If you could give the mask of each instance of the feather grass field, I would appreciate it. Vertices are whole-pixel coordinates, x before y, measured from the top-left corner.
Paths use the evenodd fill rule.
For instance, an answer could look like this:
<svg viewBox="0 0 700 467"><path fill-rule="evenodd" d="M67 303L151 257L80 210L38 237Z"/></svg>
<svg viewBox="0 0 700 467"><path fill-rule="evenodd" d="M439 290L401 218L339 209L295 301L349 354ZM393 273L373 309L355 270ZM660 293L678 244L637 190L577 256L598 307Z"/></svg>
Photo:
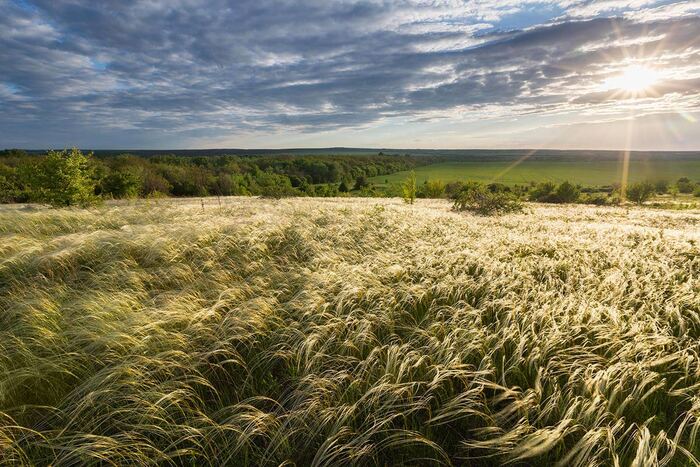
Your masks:
<svg viewBox="0 0 700 467"><path fill-rule="evenodd" d="M279 201L229 197L220 208L215 201L164 201L81 210L0 209L0 462L9 465L229 464L234 465L698 465L700 446L700 212L531 205L526 213L490 218L452 213L447 202L420 200L413 207L382 199L291 199Z"/></svg>

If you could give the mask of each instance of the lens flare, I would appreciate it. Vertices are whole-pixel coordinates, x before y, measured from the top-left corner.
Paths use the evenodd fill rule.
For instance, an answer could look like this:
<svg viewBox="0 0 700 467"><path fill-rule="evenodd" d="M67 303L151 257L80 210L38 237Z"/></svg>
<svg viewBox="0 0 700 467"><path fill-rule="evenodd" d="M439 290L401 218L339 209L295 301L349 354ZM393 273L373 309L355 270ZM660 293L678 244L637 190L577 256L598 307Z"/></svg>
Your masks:
<svg viewBox="0 0 700 467"><path fill-rule="evenodd" d="M605 82L605 87L610 90L618 90L631 93L641 93L648 90L659 81L659 73L652 69L642 66L634 66L627 67L622 73L609 78Z"/></svg>

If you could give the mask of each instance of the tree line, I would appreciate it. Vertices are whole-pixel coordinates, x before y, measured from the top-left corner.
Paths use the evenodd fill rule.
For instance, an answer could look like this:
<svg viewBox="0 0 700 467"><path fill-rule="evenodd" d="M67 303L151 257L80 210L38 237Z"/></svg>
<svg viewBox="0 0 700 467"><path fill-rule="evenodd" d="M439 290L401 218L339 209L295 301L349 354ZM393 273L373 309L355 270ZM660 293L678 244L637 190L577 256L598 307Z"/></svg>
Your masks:
<svg viewBox="0 0 700 467"><path fill-rule="evenodd" d="M59 206L91 204L102 199L114 199L163 196L190 197L244 195L259 195L272 197L293 196L333 196L353 191L372 196L369 178L401 171L436 162L438 158L401 155L303 156L225 156L194 157L167 155L144 157L127 154L99 158L74 149L61 151L49 151L43 155L31 155L22 150L7 150L0 152L0 202L41 202Z"/></svg>

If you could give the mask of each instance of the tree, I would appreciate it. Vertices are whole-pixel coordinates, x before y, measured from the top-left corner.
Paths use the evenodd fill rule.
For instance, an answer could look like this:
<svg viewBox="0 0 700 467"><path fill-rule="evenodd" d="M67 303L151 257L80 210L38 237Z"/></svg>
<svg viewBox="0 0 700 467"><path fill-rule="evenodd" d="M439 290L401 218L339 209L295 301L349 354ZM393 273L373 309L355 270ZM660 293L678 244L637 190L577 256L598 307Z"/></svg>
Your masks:
<svg viewBox="0 0 700 467"><path fill-rule="evenodd" d="M405 203L410 204L414 204L416 196L416 176L414 171L411 171L409 175L402 184L402 196Z"/></svg>
<svg viewBox="0 0 700 467"><path fill-rule="evenodd" d="M1 163L0 164L0 203L14 202L16 199L19 191L16 186L15 181L16 174L14 169Z"/></svg>
<svg viewBox="0 0 700 467"><path fill-rule="evenodd" d="M338 191L342 193L347 193L349 190L349 188L346 183L344 179L343 181L341 181L339 186L338 187Z"/></svg>
<svg viewBox="0 0 700 467"><path fill-rule="evenodd" d="M640 205L646 201L651 198L656 191L656 188L654 184L648 181L644 181L629 185L627 188L626 195L629 200L634 202Z"/></svg>
<svg viewBox="0 0 700 467"><path fill-rule="evenodd" d="M109 195L116 199L125 198L132 198L138 196L141 188L142 182L140 178L135 174L129 171L113 171L103 178L100 183L103 195Z"/></svg>
<svg viewBox="0 0 700 467"><path fill-rule="evenodd" d="M56 151L49 151L46 156L37 163L24 168L22 176L29 192L30 200L36 202L47 203L55 207L76 205L85 206L93 204L98 200L95 194L96 181L91 178L92 170L89 159L93 154L84 155L77 147L70 150Z"/></svg>
<svg viewBox="0 0 700 467"><path fill-rule="evenodd" d="M368 180L367 179L364 175L361 175L356 178L355 186L354 184L353 190L362 190L362 189L367 187L370 185Z"/></svg>

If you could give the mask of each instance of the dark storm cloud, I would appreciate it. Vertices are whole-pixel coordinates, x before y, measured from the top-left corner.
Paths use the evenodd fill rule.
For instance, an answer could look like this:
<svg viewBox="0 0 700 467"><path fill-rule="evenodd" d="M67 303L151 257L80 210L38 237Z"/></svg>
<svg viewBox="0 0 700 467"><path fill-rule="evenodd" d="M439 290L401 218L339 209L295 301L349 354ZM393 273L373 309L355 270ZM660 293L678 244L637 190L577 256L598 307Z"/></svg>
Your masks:
<svg viewBox="0 0 700 467"><path fill-rule="evenodd" d="M117 145L127 137L129 144L161 145L182 144L192 137L292 128L302 131L317 131L366 125L386 117L401 116L425 119L458 109L474 109L494 105L526 112L572 105L588 105L615 98L605 93L586 91L585 86L604 77L609 61L647 53L636 42L648 38L644 47L662 56L686 61L699 47L697 35L700 25L698 15L672 16L653 19L582 17L589 2L561 2L578 9L574 18L566 15L521 31L501 31L498 16L517 7L518 2L480 2L477 15L471 2L370 1L192 0L140 2L131 0L90 1L0 0L0 70L0 144L44 145L54 141L81 140ZM669 83L666 93L699 94L698 79L684 79L682 90Z"/></svg>

